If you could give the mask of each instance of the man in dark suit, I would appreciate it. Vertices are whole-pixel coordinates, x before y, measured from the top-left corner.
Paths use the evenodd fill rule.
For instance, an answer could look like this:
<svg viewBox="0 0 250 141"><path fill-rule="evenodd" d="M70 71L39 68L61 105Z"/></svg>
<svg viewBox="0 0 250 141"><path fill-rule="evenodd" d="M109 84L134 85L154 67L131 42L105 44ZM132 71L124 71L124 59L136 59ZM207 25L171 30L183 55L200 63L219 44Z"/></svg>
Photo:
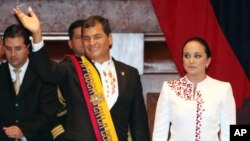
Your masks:
<svg viewBox="0 0 250 141"><path fill-rule="evenodd" d="M143 98L140 77L136 69L113 59L110 55L109 51L112 44L112 37L109 25L108 20L98 16L93 16L86 20L82 30L83 36L84 50L97 69L99 73L103 86L105 101L112 119L111 121L115 128L115 133L118 139L113 139L113 134L109 140L120 141L128 141L128 128L130 128L133 141L141 140L146 141L150 141L146 110ZM94 128L96 127L93 123L97 117L90 112L88 103L92 104L96 101L98 103L104 99L96 97L85 99L86 93L82 92L86 89L83 85L84 78L81 74L81 70L77 69L80 65L67 58L58 64L51 62L43 45L40 23L32 9L30 7L28 10L30 16L25 15L20 9L14 7L14 12L26 28L30 30L33 34L34 47L31 55L32 61L36 67L38 72L43 79L52 83L59 84L65 93L66 97L68 112L68 116L66 128L65 140L70 141L99 141L104 140L103 133L100 140L98 137L98 131L102 132L104 130ZM80 61L82 58L75 57L75 60ZM95 108L92 112L96 112ZM97 121L98 125L101 122ZM87 87L91 87L89 84Z"/></svg>
<svg viewBox="0 0 250 141"><path fill-rule="evenodd" d="M56 96L56 87L43 83L39 78L30 64L29 55L29 49L31 44L29 37L29 31L20 25L10 25L5 31L3 36L4 50L7 60L8 61L0 65L0 135L0 141L12 141L16 140L29 141L48 141L52 140L50 130L56 120L56 113L59 103ZM14 70L19 70L18 72Z"/></svg>
<svg viewBox="0 0 250 141"><path fill-rule="evenodd" d="M80 19L78 20L77 20L70 24L69 28L68 29L68 38L69 36L68 45L69 47L72 51L74 55L81 57L83 54L84 56L84 49L83 49L81 28L84 22L84 20Z"/></svg>
<svg viewBox="0 0 250 141"><path fill-rule="evenodd" d="M70 25L68 29L68 38L69 36L68 45L70 49L71 49L73 54L80 57L80 56L84 55L84 51L82 41L81 28L83 24L84 20L77 20L70 24ZM65 95L61 92L59 93L58 94L61 105L60 112L59 110L58 116L60 117L63 124L64 126L66 123L66 118L67 114L66 102L64 96Z"/></svg>
<svg viewBox="0 0 250 141"><path fill-rule="evenodd" d="M82 41L81 28L83 24L84 20L77 20L70 24L70 25L68 29L68 38L69 36L68 44L69 48L73 51L71 52L76 56L80 56L84 55L84 51ZM60 103L60 107L58 111L57 115L61 124L62 124L64 128L66 127L67 115L67 107L65 98L65 94L61 88L58 88L58 96ZM53 137L54 137L55 139L58 134L58 126L55 126L52 130ZM62 138L61 136L60 138Z"/></svg>

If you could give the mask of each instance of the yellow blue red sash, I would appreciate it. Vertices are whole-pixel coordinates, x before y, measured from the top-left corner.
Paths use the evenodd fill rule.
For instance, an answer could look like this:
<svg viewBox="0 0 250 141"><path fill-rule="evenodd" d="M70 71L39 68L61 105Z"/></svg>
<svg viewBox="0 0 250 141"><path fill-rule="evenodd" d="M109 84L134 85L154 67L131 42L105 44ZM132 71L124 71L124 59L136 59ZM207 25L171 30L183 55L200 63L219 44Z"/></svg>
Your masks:
<svg viewBox="0 0 250 141"><path fill-rule="evenodd" d="M68 56L70 57L74 64L79 78L82 90L84 99L87 105L88 110L91 121L96 137L97 141L118 141L118 139L108 107L106 100L105 100L103 88L101 82L100 77L96 69L93 65L88 59L83 56L79 59L78 60L75 56L69 55Z"/></svg>

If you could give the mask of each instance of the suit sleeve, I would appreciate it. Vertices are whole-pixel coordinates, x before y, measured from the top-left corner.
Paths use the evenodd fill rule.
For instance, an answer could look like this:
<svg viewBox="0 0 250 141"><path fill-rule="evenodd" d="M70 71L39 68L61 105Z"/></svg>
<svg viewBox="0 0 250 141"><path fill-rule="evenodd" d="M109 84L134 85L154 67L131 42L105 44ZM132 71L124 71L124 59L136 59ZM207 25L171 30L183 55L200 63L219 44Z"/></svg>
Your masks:
<svg viewBox="0 0 250 141"><path fill-rule="evenodd" d="M41 85L42 85L39 96L39 101L38 105L39 105L37 110L38 114L23 122L24 123L20 125L20 127L25 137L29 140L34 136L37 136L38 134L45 133L48 135L50 135L50 131L56 122L57 118L56 117L57 109L58 111L59 102L57 98L56 89L56 87L42 83Z"/></svg>
<svg viewBox="0 0 250 141"><path fill-rule="evenodd" d="M133 103L131 107L132 108L130 116L130 126L131 134L133 141L138 141L143 139L145 141L150 141L150 134L149 130L147 114L143 96L142 89L142 85L141 83L139 74L137 69L134 77L135 79L135 84L134 93L135 97L133 101Z"/></svg>
<svg viewBox="0 0 250 141"><path fill-rule="evenodd" d="M42 47L41 49L35 52L31 52L30 57L31 63L34 67L39 75L43 81L57 85L58 83L59 85L61 81L62 82L66 80L65 74L67 71L69 64L69 60L67 61L63 61L59 63L52 61L49 57L45 47Z"/></svg>

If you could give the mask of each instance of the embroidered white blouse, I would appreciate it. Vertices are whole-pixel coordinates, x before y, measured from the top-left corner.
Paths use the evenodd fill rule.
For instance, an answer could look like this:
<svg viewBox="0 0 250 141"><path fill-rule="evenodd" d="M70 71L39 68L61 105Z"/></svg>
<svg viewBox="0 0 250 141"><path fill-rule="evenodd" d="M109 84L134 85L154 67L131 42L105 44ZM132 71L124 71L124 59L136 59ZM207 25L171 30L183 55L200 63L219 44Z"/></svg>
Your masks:
<svg viewBox="0 0 250 141"><path fill-rule="evenodd" d="M180 80L168 81L164 82L158 101L156 111L154 127L153 134L153 141L167 141L169 135L169 141L229 141L229 129L231 124L236 124L236 112L235 101L233 95L232 89L230 83L216 80L208 76L201 82L197 84L196 91L194 92L194 88L192 83L185 77L180 78ZM170 136L169 133L169 128L170 130Z"/></svg>

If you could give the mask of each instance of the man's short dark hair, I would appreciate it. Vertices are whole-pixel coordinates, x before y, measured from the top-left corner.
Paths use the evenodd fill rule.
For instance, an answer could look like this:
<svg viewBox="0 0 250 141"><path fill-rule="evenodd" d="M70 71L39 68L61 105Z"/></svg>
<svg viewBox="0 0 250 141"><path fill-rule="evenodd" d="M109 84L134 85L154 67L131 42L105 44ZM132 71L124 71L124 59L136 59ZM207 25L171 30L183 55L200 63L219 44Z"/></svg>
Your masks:
<svg viewBox="0 0 250 141"><path fill-rule="evenodd" d="M86 19L83 25L83 28L87 28L92 27L96 25L96 23L100 23L102 25L104 33L108 36L111 32L110 23L109 25L109 20L104 18L100 16L94 15L95 16L90 16L90 17Z"/></svg>
<svg viewBox="0 0 250 141"><path fill-rule="evenodd" d="M80 27L81 29L84 22L84 20L77 20L75 21L69 26L68 30L68 34L70 41L73 37L73 35L74 29L75 29Z"/></svg>
<svg viewBox="0 0 250 141"><path fill-rule="evenodd" d="M24 40L24 44L27 46L31 44L30 36L30 32L24 27L21 25L17 24L13 24L13 25L8 26L4 32L3 37L3 43L5 46L5 39L8 38L22 37Z"/></svg>

